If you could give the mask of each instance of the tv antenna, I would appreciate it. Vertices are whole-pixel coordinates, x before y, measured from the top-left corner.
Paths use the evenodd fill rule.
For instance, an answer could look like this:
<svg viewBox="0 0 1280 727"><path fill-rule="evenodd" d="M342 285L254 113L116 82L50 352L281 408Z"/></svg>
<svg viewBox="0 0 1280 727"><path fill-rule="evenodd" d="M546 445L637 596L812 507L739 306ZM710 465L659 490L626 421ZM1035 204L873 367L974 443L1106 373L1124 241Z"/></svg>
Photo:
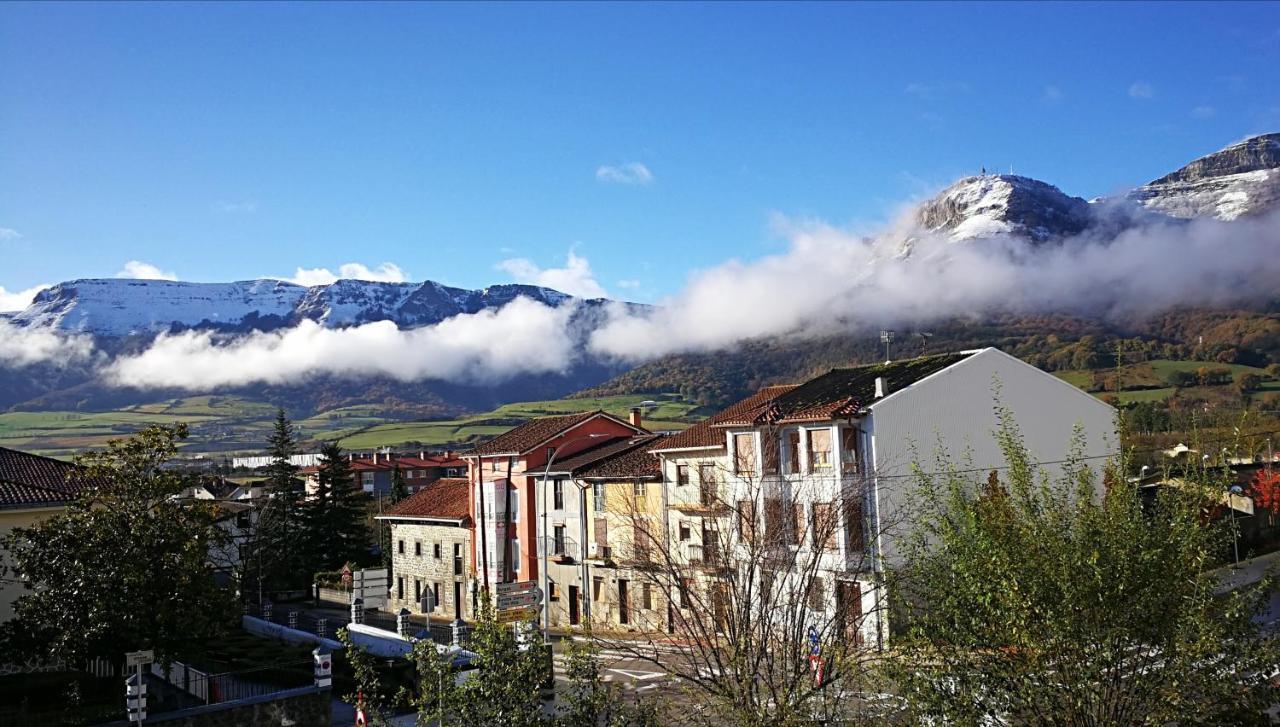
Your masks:
<svg viewBox="0 0 1280 727"><path fill-rule="evenodd" d="M880 340L885 346L885 356L886 362L890 360L890 344L894 339L895 333L891 330L880 330Z"/></svg>

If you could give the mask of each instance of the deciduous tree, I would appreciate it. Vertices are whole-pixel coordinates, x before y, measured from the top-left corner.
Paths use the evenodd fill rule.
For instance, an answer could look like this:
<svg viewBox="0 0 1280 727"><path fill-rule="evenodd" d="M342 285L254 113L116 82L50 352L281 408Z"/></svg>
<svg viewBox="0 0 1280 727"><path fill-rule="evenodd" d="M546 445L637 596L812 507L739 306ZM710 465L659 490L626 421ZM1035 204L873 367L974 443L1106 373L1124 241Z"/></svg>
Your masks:
<svg viewBox="0 0 1280 727"><path fill-rule="evenodd" d="M223 633L237 610L231 593L216 585L209 557L211 546L221 543L225 535L215 523L215 508L207 502L176 499L192 480L178 470L165 466L187 433L184 424L172 427L150 427L127 439L112 440L104 451L80 457L84 489L80 497L64 512L29 528L16 528L4 542L14 564L7 576L25 578L29 589L15 603L16 618L8 623L10 635L37 654L74 663L82 659L99 656L117 660L127 651L151 647L163 661L189 656Z"/></svg>
<svg viewBox="0 0 1280 727"><path fill-rule="evenodd" d="M1273 698L1267 679L1277 663L1276 644L1253 623L1266 584L1229 594L1217 594L1218 579L1207 570L1223 534L1201 516L1221 496L1222 482L1165 489L1146 505L1135 487L1118 475L1105 495L1099 492L1092 469L1077 458L1054 476L1038 470L1006 413L999 435L1009 467L1001 472L998 490L959 470L919 476L920 525L893 582L898 628L887 672L920 718L958 724L1115 725L1189 723L1239 724L1256 722Z"/></svg>

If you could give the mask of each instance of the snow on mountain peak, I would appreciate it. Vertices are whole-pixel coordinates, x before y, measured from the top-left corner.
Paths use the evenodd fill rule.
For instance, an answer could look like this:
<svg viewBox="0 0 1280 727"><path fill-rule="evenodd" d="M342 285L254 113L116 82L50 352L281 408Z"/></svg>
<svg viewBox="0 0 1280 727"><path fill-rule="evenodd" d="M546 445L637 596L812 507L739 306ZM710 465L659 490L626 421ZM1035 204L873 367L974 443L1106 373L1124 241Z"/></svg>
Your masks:
<svg viewBox="0 0 1280 727"><path fill-rule="evenodd" d="M392 283L342 279L330 284L306 287L283 281L269 279L222 283L202 283L156 280L109 279L80 279L57 284L39 293L30 306L10 317L17 325L54 327L64 330L111 336L154 333L187 328L204 328L234 332L272 329L294 325L302 320L314 320L328 327L341 327L388 319L405 328L432 324L456 315L497 307L523 296L554 307L572 298L558 291L526 285L499 285L477 291L448 287L430 280L422 283Z"/></svg>
<svg viewBox="0 0 1280 727"><path fill-rule="evenodd" d="M1089 221L1088 203L1082 199L1068 196L1052 185L1027 177L1015 175L984 174L961 179L921 206L916 215L916 222L927 231L947 233L955 241L1006 234L1024 235L1038 242L1079 232L1087 226Z"/></svg>
<svg viewBox="0 0 1280 727"><path fill-rule="evenodd" d="M1223 149L1195 160L1181 168L1134 190L1129 196L1147 208L1178 218L1211 217L1223 220L1232 220L1245 215L1261 214L1280 206L1280 134L1274 133L1251 137L1230 145Z"/></svg>

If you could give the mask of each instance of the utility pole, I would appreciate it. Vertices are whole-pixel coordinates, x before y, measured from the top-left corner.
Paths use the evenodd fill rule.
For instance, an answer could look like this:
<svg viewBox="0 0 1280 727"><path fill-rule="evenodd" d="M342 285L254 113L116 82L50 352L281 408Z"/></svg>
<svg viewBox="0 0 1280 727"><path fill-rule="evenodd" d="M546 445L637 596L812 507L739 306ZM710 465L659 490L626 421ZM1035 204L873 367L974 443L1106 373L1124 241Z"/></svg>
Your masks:
<svg viewBox="0 0 1280 727"><path fill-rule="evenodd" d="M885 345L885 358L886 362L890 361L890 343L894 340L895 332L892 330L880 330L880 341Z"/></svg>

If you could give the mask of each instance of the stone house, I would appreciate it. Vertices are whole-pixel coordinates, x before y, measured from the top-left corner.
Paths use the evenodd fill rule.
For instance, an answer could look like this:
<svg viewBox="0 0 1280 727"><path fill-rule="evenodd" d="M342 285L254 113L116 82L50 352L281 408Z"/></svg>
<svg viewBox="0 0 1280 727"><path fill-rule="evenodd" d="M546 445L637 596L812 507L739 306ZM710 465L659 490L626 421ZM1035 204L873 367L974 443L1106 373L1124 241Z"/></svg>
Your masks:
<svg viewBox="0 0 1280 727"><path fill-rule="evenodd" d="M376 518L391 528L392 565L389 610L397 613L401 608L447 620L472 618L475 587L473 557L473 521L469 513L469 486L466 478L440 478ZM424 609L424 595L429 594L434 608Z"/></svg>

